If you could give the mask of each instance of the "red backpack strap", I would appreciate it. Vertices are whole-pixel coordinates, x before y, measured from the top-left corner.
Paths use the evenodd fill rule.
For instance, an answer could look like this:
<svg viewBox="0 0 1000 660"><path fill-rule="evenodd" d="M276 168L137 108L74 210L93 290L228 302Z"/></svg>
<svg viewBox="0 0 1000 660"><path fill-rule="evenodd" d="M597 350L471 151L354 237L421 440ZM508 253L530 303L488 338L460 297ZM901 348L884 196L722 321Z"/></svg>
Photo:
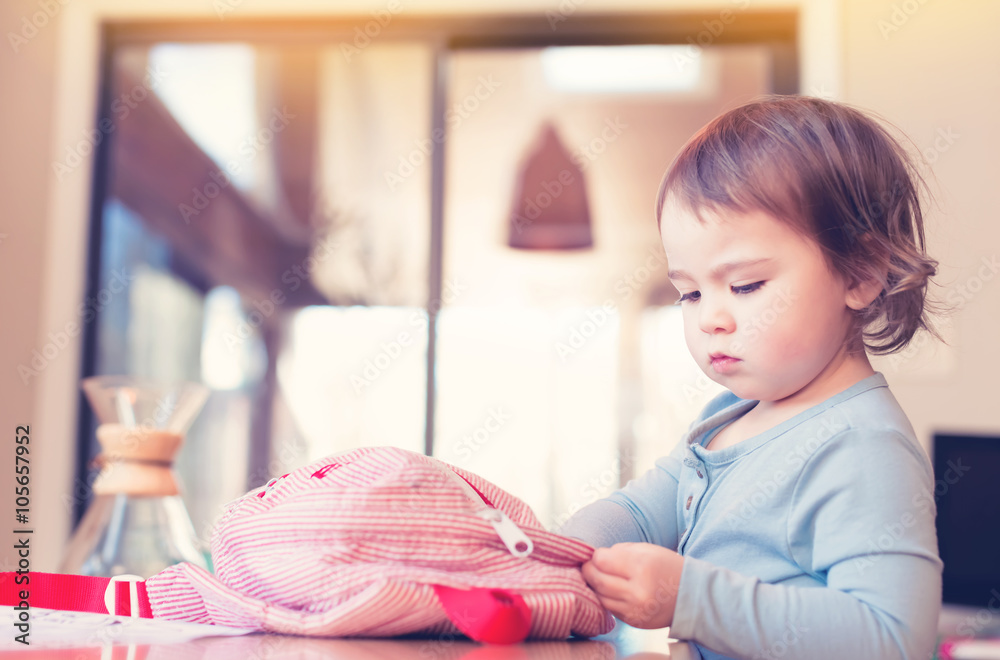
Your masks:
<svg viewBox="0 0 1000 660"><path fill-rule="evenodd" d="M145 583L140 576L95 577L34 572L0 572L0 605L14 606L16 610L26 610L31 607L136 617L153 618Z"/></svg>
<svg viewBox="0 0 1000 660"><path fill-rule="evenodd" d="M531 611L520 595L510 591L498 589L475 588L467 590L457 589L434 584L435 593L453 624L466 635L475 641L498 644L512 644L521 642L528 636L531 626Z"/></svg>

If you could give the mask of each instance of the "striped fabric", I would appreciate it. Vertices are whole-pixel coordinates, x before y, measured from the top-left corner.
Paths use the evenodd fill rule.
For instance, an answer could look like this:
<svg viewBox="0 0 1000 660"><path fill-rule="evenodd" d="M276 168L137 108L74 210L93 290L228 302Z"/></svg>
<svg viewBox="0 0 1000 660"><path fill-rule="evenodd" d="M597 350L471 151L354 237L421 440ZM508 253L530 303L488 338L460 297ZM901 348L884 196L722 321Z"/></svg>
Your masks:
<svg viewBox="0 0 1000 660"><path fill-rule="evenodd" d="M500 589L520 595L531 612L530 639L551 639L602 634L612 629L613 620L581 577L580 566L593 554L593 548L583 542L546 531L526 504L481 477L430 457L394 447L360 448L326 458L281 477L229 504L211 538L216 576L186 563L173 566L145 581L154 616L303 635L384 637L416 632L460 634L435 594L435 587ZM530 541L528 556L516 556L483 513L489 505L503 512Z"/></svg>

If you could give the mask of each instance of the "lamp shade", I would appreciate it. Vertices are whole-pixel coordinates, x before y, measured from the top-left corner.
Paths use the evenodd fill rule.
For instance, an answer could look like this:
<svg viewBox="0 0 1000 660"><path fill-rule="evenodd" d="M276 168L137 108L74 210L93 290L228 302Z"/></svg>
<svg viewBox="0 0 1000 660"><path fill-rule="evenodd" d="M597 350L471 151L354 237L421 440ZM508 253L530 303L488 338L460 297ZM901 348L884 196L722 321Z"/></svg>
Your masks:
<svg viewBox="0 0 1000 660"><path fill-rule="evenodd" d="M508 245L513 248L536 250L560 250L590 248L593 244L590 215L585 182L581 169L576 165L551 122L545 122L541 127L539 136L530 149L519 172L509 220Z"/></svg>

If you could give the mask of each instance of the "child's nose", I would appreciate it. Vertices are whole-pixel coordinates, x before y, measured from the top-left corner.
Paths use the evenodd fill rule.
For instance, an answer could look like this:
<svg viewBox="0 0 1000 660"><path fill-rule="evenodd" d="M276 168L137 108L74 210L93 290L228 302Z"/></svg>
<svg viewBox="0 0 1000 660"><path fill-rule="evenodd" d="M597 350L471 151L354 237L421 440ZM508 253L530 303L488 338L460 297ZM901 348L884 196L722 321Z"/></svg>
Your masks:
<svg viewBox="0 0 1000 660"><path fill-rule="evenodd" d="M735 321L732 315L726 307L723 300L716 297L708 297L703 294L699 302L699 326L702 331L709 334L714 334L722 332L727 333L733 332L735 328Z"/></svg>

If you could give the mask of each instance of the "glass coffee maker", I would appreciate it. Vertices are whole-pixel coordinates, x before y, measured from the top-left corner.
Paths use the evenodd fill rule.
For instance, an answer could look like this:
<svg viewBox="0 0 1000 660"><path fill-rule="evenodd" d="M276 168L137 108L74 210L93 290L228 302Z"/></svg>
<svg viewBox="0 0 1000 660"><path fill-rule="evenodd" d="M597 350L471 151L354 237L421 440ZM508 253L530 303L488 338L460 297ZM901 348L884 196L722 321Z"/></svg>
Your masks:
<svg viewBox="0 0 1000 660"><path fill-rule="evenodd" d="M135 575L148 577L173 564L187 562L207 569L207 563L199 548L194 528L179 491L173 463L187 431L208 397L209 389L200 384L188 382L169 384L154 383L126 376L101 376L84 379L82 386L99 422L96 434L102 449L97 459L101 469L92 485L93 499L65 553L59 572L94 576Z"/></svg>

